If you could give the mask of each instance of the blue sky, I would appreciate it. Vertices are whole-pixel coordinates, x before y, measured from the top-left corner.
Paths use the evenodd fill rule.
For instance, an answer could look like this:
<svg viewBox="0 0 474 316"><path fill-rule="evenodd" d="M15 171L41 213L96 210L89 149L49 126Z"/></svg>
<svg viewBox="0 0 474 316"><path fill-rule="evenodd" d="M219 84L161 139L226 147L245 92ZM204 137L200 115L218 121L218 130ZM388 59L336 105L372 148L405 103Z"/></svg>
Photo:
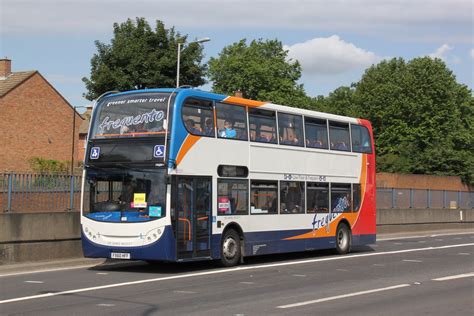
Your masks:
<svg viewBox="0 0 474 316"><path fill-rule="evenodd" d="M310 96L326 95L336 88L359 80L365 68L385 58L402 57L407 60L420 56L438 57L443 59L456 76L458 81L473 89L474 58L473 21L473 2L469 0L332 0L325 1L309 0L241 0L237 1L215 0L203 0L199 1L179 0L92 1L88 0L0 0L0 56L11 58L13 71L39 70L72 105L80 107L91 103L81 96L86 90L80 78L90 75L90 60L95 51L94 40L109 42L112 37L112 23L124 21L128 18L145 17L153 26L155 20L162 20L167 28L173 26L183 34L188 34L190 39L210 37L212 41L203 44L206 57L216 56L224 47L242 39L279 39L289 51L290 57L299 60L303 67L301 82ZM203 89L210 89L209 83Z"/></svg>

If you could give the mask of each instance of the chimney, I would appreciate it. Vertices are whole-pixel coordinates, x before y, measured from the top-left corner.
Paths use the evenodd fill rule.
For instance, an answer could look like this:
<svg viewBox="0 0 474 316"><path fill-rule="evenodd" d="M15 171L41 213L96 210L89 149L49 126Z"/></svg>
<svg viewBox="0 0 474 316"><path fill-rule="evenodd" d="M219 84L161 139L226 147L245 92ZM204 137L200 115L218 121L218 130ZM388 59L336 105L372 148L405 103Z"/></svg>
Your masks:
<svg viewBox="0 0 474 316"><path fill-rule="evenodd" d="M243 92L239 89L240 90L236 90L234 93L234 96L239 98L243 98Z"/></svg>
<svg viewBox="0 0 474 316"><path fill-rule="evenodd" d="M11 73L11 60L6 58L2 59L0 59L0 79L6 79Z"/></svg>

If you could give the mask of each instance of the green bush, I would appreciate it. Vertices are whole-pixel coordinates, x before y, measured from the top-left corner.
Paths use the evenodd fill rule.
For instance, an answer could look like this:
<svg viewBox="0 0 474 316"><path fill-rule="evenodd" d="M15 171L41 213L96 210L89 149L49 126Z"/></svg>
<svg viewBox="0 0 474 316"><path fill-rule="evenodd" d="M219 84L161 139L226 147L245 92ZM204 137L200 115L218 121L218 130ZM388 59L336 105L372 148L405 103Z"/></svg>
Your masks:
<svg viewBox="0 0 474 316"><path fill-rule="evenodd" d="M28 161L32 170L39 173L46 173L51 174L66 173L69 171L69 167L70 163L67 161L62 161L50 159L47 159L39 157L31 157Z"/></svg>

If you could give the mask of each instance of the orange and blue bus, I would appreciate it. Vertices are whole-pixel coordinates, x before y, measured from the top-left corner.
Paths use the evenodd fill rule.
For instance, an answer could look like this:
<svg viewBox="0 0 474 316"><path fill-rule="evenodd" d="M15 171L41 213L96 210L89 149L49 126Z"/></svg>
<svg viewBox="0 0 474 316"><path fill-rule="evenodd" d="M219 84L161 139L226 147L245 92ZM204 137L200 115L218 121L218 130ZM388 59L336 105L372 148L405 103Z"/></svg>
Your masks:
<svg viewBox="0 0 474 316"><path fill-rule="evenodd" d="M81 217L83 250L86 257L160 261L219 260L226 266L236 265L246 256L335 248L341 254L348 253L352 246L373 244L376 240L375 171L375 154L371 124L366 120L341 116L190 89L152 89L104 94L94 105L86 152L82 190Z"/></svg>

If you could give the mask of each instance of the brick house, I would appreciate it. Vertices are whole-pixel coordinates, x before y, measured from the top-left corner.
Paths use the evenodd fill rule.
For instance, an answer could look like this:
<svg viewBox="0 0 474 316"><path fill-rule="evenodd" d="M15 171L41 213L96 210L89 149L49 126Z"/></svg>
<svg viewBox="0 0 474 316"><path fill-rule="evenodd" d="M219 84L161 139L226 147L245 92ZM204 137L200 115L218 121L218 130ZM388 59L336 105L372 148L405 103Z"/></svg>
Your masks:
<svg viewBox="0 0 474 316"><path fill-rule="evenodd" d="M83 162L85 153L85 148L88 134L89 130L90 120L92 112L92 106L88 106L86 112L82 113L81 115L83 119L83 120L79 128L79 139L77 145L76 156L76 160L79 162Z"/></svg>
<svg viewBox="0 0 474 316"><path fill-rule="evenodd" d="M9 171L30 171L29 158L36 157L64 161L71 161L73 142L77 153L79 134L79 128L84 120L71 105L38 71L31 71L11 72L11 59L0 59L0 172ZM73 120L75 120L75 126L73 130Z"/></svg>

